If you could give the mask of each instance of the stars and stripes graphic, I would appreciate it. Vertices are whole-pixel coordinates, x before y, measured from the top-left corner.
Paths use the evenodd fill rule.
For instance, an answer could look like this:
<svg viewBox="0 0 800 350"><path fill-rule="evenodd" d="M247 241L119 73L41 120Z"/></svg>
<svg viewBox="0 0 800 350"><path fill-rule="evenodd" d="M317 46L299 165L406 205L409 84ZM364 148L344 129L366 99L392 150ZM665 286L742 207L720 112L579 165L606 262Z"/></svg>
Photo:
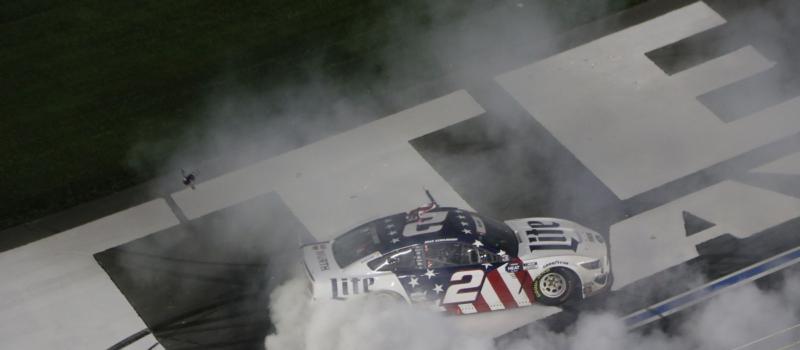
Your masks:
<svg viewBox="0 0 800 350"><path fill-rule="evenodd" d="M535 302L535 298L533 288L533 276L529 270L520 269L515 272L508 272L504 270L505 264L498 268L487 271L476 298L473 302L446 304L442 305L446 311L457 314L467 314L509 309L531 305ZM510 263L522 264L515 260ZM445 293L449 292L450 288L446 288Z"/></svg>

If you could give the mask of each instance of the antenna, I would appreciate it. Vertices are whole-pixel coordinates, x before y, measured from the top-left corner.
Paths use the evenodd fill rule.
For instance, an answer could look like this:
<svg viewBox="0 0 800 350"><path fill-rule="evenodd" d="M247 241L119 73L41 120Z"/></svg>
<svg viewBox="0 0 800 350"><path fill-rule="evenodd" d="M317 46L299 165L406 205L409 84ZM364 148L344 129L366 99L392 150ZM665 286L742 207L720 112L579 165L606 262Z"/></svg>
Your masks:
<svg viewBox="0 0 800 350"><path fill-rule="evenodd" d="M429 190L428 189L424 189L425 192L431 203L437 205L438 207L438 204L431 194Z"/></svg>

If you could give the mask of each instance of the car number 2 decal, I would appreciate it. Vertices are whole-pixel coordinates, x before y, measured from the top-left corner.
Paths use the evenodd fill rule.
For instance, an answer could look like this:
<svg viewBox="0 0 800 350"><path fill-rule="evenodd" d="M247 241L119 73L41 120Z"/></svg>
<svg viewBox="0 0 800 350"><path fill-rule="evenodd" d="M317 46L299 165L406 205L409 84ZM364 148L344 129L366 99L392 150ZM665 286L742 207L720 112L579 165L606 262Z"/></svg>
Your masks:
<svg viewBox="0 0 800 350"><path fill-rule="evenodd" d="M417 221L406 224L403 231L403 235L407 237L412 236L436 232L440 231L443 227L442 223L446 220L448 212L446 211L441 211L437 212L427 212L420 215Z"/></svg>
<svg viewBox="0 0 800 350"><path fill-rule="evenodd" d="M450 280L451 284L447 289L441 303L443 304L462 303L475 301L476 300L485 275L483 270L476 269L474 270L466 270L453 273Z"/></svg>

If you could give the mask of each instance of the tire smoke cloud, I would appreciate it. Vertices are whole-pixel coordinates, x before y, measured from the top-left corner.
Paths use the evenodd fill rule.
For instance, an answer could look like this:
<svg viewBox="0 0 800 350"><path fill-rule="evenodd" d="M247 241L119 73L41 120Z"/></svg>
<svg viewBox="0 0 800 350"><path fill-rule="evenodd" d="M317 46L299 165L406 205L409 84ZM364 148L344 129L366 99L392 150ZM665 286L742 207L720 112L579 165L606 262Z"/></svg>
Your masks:
<svg viewBox="0 0 800 350"><path fill-rule="evenodd" d="M430 3L422 20L397 9L386 39L391 44L381 50L381 78L366 83L360 94L352 94L317 68L309 68L311 78L268 94L240 89L223 91L208 100L208 122L188 129L185 149L172 157L168 169L199 168L200 182L214 176L220 170L245 165L301 146L429 99L431 91L450 91L468 86L492 85L491 77L564 48L554 39L561 29L551 8L537 1L507 1L492 3ZM276 331L266 338L266 349L401 349L416 348L440 350L593 349L729 349L798 322L798 291L800 280L796 275L788 277L782 289L769 291L750 285L720 296L681 319L682 325L665 333L658 330L629 333L616 313L599 311L583 313L564 333L533 326L524 336L498 342L452 324L451 317L403 305L394 305L367 298L346 303L309 304L304 277L290 278L271 292L269 310ZM503 176L479 183L483 207L477 210L502 219L535 215L554 215L584 223L588 216L595 220L591 227L603 233L618 217L600 217L612 207L624 215L625 209L575 158L561 159L555 153L561 147L555 139L544 137L517 143L532 122L506 97L483 92L484 86L474 91L480 103L494 115L479 117L474 124L449 130L443 134L461 148L457 155L445 150L433 157L450 158L452 163L472 164ZM773 61L792 61L786 38L769 38L757 33L747 38L761 42ZM791 18L776 18L772 10L759 12L748 19L752 26L785 27L797 26ZM726 178L744 178L723 168L685 183L686 188L702 188ZM785 81L763 79L754 100L768 100L770 96L788 94ZM714 38L720 42L703 55L712 58L731 50L740 40L740 32L725 32L733 37ZM681 271L679 278L688 286L698 285L705 278L694 271ZM575 10L588 20L609 9L598 4ZM133 151L131 163L136 164L141 155L158 148L145 145ZM279 239L277 251L296 249L295 241ZM513 204L519 202L542 203L540 213ZM218 226L218 231L237 230L241 222ZM380 98L363 91L398 91ZM527 183L533 194L520 195L519 183ZM675 195L669 194L663 198L649 198L654 202L665 202ZM774 185L791 193L792 187L783 182ZM746 98L738 97L736 106L747 105ZM532 149L545 156L532 159ZM444 73L438 76L425 75L433 70ZM459 183L459 176L447 178ZM663 292L655 289L646 294Z"/></svg>
<svg viewBox="0 0 800 350"><path fill-rule="evenodd" d="M491 338L479 336L477 331L456 327L452 321L454 317L405 305L388 303L366 297L346 302L324 302L312 305L308 303L305 280L296 277L273 291L271 316L275 324L277 333L267 336L266 349L309 350L355 350L380 348L392 350L415 348L435 350L553 350L684 349L701 350L732 349L775 332L800 323L800 308L796 291L800 286L800 275L795 271L786 276L779 289L761 289L755 284L746 285L714 298L680 316L681 324L668 333L656 330L629 332L619 315L608 312L593 312L584 314L564 332L553 332L540 325L528 328L523 334L497 342Z"/></svg>

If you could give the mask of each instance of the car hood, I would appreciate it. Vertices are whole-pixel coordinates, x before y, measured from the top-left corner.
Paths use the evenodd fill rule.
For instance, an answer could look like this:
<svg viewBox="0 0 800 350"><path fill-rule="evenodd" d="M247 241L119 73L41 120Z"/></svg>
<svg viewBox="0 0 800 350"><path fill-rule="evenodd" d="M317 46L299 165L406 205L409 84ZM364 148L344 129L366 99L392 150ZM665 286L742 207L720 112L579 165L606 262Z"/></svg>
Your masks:
<svg viewBox="0 0 800 350"><path fill-rule="evenodd" d="M541 218L534 217L504 221L507 225L513 229L520 241L518 256L523 259L529 258L565 255L579 255L601 259L605 257L607 252L605 241L602 236L590 229L568 220L553 218Z"/></svg>

